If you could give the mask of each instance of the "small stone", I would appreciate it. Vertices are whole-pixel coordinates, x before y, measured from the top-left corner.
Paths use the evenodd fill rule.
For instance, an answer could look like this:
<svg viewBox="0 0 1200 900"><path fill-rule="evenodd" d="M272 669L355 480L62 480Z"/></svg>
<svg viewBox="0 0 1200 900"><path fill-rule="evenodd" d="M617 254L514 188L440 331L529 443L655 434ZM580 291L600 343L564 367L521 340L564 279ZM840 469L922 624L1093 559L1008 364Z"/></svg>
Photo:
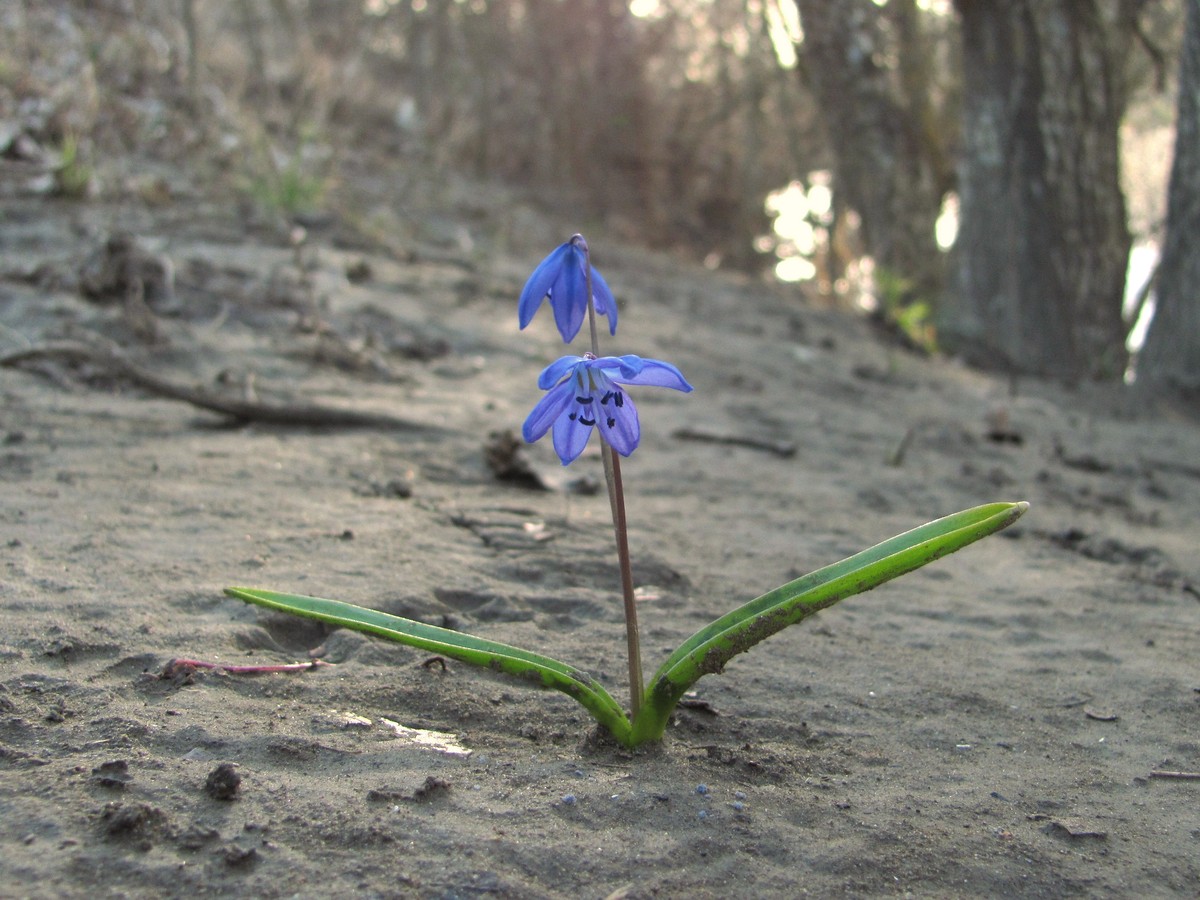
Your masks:
<svg viewBox="0 0 1200 900"><path fill-rule="evenodd" d="M165 822L165 816L161 810L148 804L142 803L125 806L117 801L106 805L101 815L107 832L111 836L144 836Z"/></svg>
<svg viewBox="0 0 1200 900"><path fill-rule="evenodd" d="M577 802L576 795L568 793L568 794L563 795L560 801L563 806L574 806Z"/></svg>
<svg viewBox="0 0 1200 900"><path fill-rule="evenodd" d="M433 776L428 776L425 780L424 784L414 792L412 799L419 803L427 802L450 791L451 784L448 780Z"/></svg>
<svg viewBox="0 0 1200 900"><path fill-rule="evenodd" d="M255 861L258 855L256 849L252 847L248 848L243 848L234 844L227 847L222 854L226 864L231 867L238 867L247 865Z"/></svg>
<svg viewBox="0 0 1200 900"><path fill-rule="evenodd" d="M709 787L705 784L700 784L696 786L695 792L699 795L707 795L709 792Z"/></svg>
<svg viewBox="0 0 1200 900"><path fill-rule="evenodd" d="M219 839L220 835L216 829L193 823L176 837L176 842L182 849L193 851L201 849L205 844Z"/></svg>
<svg viewBox="0 0 1200 900"><path fill-rule="evenodd" d="M236 764L228 763L221 763L208 775L205 785L205 791L212 799L226 801L233 800L237 795L240 789L241 777L238 773Z"/></svg>
<svg viewBox="0 0 1200 900"><path fill-rule="evenodd" d="M124 789L133 779L128 770L128 764L126 760L121 759L103 763L92 770L92 781L104 787L119 789Z"/></svg>

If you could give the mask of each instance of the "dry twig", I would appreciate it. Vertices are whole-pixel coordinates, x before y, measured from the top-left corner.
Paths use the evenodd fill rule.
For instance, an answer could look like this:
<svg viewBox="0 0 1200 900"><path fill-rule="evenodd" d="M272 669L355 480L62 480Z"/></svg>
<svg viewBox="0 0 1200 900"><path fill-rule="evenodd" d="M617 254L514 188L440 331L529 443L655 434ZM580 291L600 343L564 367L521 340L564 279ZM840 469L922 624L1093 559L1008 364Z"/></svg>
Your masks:
<svg viewBox="0 0 1200 900"><path fill-rule="evenodd" d="M433 427L386 415L304 403L266 403L255 400L243 400L219 395L198 386L185 385L160 376L136 364L114 347L104 347L75 342L57 342L26 347L0 356L0 367L16 368L25 363L48 360L88 363L155 395L181 401L241 422L254 422L295 427L381 428L434 431Z"/></svg>
<svg viewBox="0 0 1200 900"><path fill-rule="evenodd" d="M306 671L320 667L334 664L315 659L308 662L286 664L231 665L184 658L175 658L168 662L159 677L168 680L197 669L216 670L223 671L231 675L251 675L293 673Z"/></svg>
<svg viewBox="0 0 1200 900"><path fill-rule="evenodd" d="M726 435L709 433L687 428L682 428L673 432L672 437L681 440L731 446L740 446L769 453L784 458L789 458L795 455L797 448L795 444L787 442L779 442L740 435Z"/></svg>

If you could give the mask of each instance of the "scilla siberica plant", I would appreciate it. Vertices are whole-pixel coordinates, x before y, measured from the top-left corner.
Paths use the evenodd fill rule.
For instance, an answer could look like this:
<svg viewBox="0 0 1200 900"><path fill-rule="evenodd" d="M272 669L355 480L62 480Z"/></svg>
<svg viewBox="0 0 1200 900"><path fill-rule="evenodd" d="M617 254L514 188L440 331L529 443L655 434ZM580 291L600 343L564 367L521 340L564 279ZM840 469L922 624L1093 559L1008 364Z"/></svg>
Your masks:
<svg viewBox="0 0 1200 900"><path fill-rule="evenodd" d="M617 306L608 285L591 265L588 244L577 234L546 257L530 276L518 301L519 325L526 328L544 301L549 301L561 338L569 345L588 321L591 349L582 355L563 356L542 370L537 385L546 392L524 422L523 436L532 443L551 431L554 450L566 466L578 459L594 431L598 432L613 518L625 612L630 693L630 715L594 678L568 664L519 648L337 601L249 588L228 588L225 593L252 603L369 633L451 658L514 675L564 692L579 701L615 740L630 748L662 738L674 707L686 691L705 674L719 673L731 658L786 627L844 599L913 570L1011 524L1029 507L1026 502L986 504L935 520L777 588L731 611L684 641L644 685L620 464L640 443L640 425L637 410L625 387L664 387L687 393L693 388L672 363L632 356L600 356L596 318L606 316L612 336L617 328Z"/></svg>

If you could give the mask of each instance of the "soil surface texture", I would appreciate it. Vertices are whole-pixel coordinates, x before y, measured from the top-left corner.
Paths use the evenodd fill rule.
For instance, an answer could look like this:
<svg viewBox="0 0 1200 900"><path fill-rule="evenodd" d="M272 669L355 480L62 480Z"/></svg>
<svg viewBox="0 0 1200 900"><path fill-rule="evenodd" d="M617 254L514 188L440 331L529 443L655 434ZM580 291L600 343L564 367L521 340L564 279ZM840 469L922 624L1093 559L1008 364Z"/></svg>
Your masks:
<svg viewBox="0 0 1200 900"><path fill-rule="evenodd" d="M1195 897L1200 868L1200 427L1183 414L1131 407L1115 389L1065 387L977 372L914 353L867 320L811 303L796 291L719 273L589 235L595 261L620 300L620 330L601 349L673 361L696 388L692 395L635 386L643 442L623 466L646 669L713 618L777 585L935 517L993 500L1029 500L1032 508L1013 528L784 631L697 684L658 746L630 753L597 738L590 716L568 697L356 633L264 611L223 595L234 584L331 597L522 646L579 666L626 700L624 637L613 537L597 444L564 469L548 441L524 445L519 426L540 395L536 374L565 351L547 308L521 333L515 301L532 266L573 230L467 184L399 210L380 180L346 186L379 206L357 222L333 215L292 231L182 189L164 203L67 202L9 194L0 231L0 895L8 897L733 897L858 896ZM250 677L221 667L317 661L330 664Z"/></svg>

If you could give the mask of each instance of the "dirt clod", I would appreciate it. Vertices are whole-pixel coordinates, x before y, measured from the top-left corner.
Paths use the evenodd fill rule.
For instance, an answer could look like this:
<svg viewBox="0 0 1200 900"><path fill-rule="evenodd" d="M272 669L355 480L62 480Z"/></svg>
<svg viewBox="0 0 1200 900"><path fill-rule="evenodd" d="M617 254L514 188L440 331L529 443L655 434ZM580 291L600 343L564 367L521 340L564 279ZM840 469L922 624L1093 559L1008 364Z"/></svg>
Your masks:
<svg viewBox="0 0 1200 900"><path fill-rule="evenodd" d="M239 792L242 780L235 763L222 763L210 772L205 783L205 791L212 798L216 800L227 801L235 799Z"/></svg>

